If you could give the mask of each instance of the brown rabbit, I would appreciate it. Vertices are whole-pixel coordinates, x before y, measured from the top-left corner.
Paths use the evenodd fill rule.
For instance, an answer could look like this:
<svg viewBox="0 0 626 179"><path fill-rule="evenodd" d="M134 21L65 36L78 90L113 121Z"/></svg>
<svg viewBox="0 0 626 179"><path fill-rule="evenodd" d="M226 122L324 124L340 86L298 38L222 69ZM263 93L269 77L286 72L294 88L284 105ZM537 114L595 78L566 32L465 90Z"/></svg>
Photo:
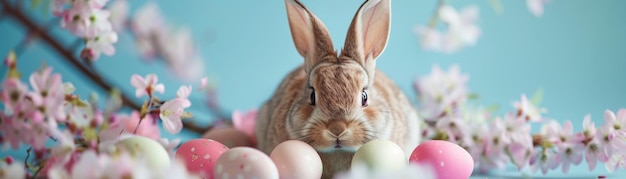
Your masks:
<svg viewBox="0 0 626 179"><path fill-rule="evenodd" d="M390 0L368 0L358 10L349 28L344 46L340 54L335 51L326 26L302 4L295 0L285 0L291 33L297 50L304 59L304 64L293 71L285 78L271 98L260 109L257 119L256 135L259 149L268 154L280 143L292 139L304 141L314 147L321 156L323 163L323 178L331 178L337 172L349 169L352 157L355 151L366 142L379 138L391 140L403 148L407 155L418 145L420 139L418 115L411 103L393 81L375 68L376 60L386 47L390 29Z"/></svg>

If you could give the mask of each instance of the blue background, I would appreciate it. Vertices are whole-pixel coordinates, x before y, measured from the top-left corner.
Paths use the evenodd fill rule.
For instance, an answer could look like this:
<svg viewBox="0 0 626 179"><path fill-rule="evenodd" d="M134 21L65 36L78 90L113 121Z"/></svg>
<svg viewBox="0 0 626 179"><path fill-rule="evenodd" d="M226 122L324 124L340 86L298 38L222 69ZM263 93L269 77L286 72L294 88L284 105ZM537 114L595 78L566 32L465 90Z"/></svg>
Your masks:
<svg viewBox="0 0 626 179"><path fill-rule="evenodd" d="M625 1L615 0L594 1L584 0L552 1L546 5L544 17L534 17L526 7L526 1L501 1L505 11L499 13L494 10L489 0L473 1L448 1L458 9L470 4L477 4L480 10L479 24L483 33L475 46L465 48L455 54L446 54L422 50L419 45L419 39L412 31L415 25L427 23L436 5L437 1L393 0L392 5L392 28L388 46L379 59L378 67L394 80L416 102L412 82L419 76L428 74L433 64L438 64L446 70L450 64L459 64L463 73L470 74L469 89L481 96L478 103L485 106L500 105L499 115L511 109L511 102L518 100L522 92L531 95L539 88L543 89L544 97L541 106L546 107L549 112L544 116L560 120L572 120L576 130L580 130L583 116L590 113L596 124L602 124L604 110L609 109L614 111L626 106L626 20ZM280 0L258 1L189 0L185 1L157 1L166 20L174 26L185 26L190 28L205 64L206 74L216 81L220 103L228 112L235 109L246 110L259 107L270 95L285 75L303 61L293 46L287 22L284 2ZM96 68L111 82L128 94L133 94L134 90L129 84L131 74L157 73L166 87L165 97L173 97L178 86L182 84L198 85L198 81L186 82L178 79L170 73L164 63L146 63L140 59L130 33L124 31L116 45L117 53L112 57L103 57L95 63ZM37 42L31 45L19 58L19 69L25 75L39 68L42 61L64 75L62 80L73 82L81 96L86 96L92 91L103 92L71 66L45 44ZM302 0L326 25L337 48L342 46L347 28L355 12L363 1L333 0ZM0 25L0 54L5 54L16 46L26 35L25 28L12 19L4 17ZM196 102L191 109L199 124L206 125L212 120L205 106L198 103L203 95L194 94ZM602 164L590 174L585 163L571 170L567 176L584 176L591 177L606 173ZM63 38L63 44L69 45L76 39L59 26L50 30L53 35ZM37 19L40 24L49 22L52 17L37 10L31 10L29 15ZM132 14L147 1L135 0L130 2ZM184 132L175 136L164 134L169 137L194 138L199 136L190 132ZM522 176L519 172L497 172L505 176ZM563 176L560 171L551 171L548 176ZM10 154L22 156L21 150Z"/></svg>

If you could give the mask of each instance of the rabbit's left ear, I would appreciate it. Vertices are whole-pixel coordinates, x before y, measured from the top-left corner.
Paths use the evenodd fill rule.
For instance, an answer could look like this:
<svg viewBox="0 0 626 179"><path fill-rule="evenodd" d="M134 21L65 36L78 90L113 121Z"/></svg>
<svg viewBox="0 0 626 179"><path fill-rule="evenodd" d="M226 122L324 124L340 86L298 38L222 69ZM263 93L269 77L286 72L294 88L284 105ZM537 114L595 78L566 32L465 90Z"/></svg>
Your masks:
<svg viewBox="0 0 626 179"><path fill-rule="evenodd" d="M387 44L390 30L390 21L391 13L390 0L367 0L359 9L353 19L347 34L342 54L346 56L356 58L359 62L364 64L368 69L375 65L374 60L377 59L384 50Z"/></svg>

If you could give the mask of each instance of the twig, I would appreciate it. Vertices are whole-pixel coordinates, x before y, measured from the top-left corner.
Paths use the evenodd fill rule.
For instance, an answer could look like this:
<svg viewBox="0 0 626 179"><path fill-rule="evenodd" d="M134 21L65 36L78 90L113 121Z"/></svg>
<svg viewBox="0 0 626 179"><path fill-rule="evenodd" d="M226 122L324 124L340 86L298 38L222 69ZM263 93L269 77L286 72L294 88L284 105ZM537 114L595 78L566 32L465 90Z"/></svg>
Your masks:
<svg viewBox="0 0 626 179"><path fill-rule="evenodd" d="M3 11L1 12L0 13L0 22L2 22L5 18L6 17L7 17L6 13Z"/></svg>
<svg viewBox="0 0 626 179"><path fill-rule="evenodd" d="M24 38L14 49L14 51L17 57L21 56L30 44L38 38L37 35L39 35L35 32L31 30L28 30L25 37ZM43 29L51 29L53 26L58 24L58 18L54 18L46 23L45 24ZM4 15L4 10L3 13Z"/></svg>
<svg viewBox="0 0 626 179"><path fill-rule="evenodd" d="M429 27L434 28L436 27L439 17L439 11L443 5L444 6L446 4L446 0L438 0L437 6L436 7L431 17L431 18L428 23Z"/></svg>
<svg viewBox="0 0 626 179"><path fill-rule="evenodd" d="M28 163L28 159L30 158L30 154L32 150L32 146L28 148L27 151L27 155L24 161L24 165L27 170L29 168Z"/></svg>
<svg viewBox="0 0 626 179"><path fill-rule="evenodd" d="M23 25L28 29L35 33L46 43L54 50L58 52L65 60L71 64L81 72L99 87L107 91L113 90L113 86L108 83L98 74L94 73L84 66L81 63L77 58L73 55L71 50L65 48L58 42L61 42L46 31L46 30L39 28L39 26L23 12L19 9L12 8L8 0L0 0L3 7L3 12L4 14L13 16L17 21ZM122 102L123 104L136 110L140 110L140 106L135 103L129 98L125 95L121 93ZM184 122L183 127L197 133L203 133L207 129L191 123Z"/></svg>

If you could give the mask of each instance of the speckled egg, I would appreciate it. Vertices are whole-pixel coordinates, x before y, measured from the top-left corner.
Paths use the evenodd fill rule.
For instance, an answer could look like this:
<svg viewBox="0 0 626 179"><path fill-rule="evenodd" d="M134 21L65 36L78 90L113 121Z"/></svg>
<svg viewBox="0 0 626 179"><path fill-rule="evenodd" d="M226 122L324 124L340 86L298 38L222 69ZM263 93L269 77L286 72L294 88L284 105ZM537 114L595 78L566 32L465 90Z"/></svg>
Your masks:
<svg viewBox="0 0 626 179"><path fill-rule="evenodd" d="M148 163L151 167L158 168L164 167L170 165L170 158L168 153L164 147L156 141L152 139L146 137L138 136L133 136L121 140L116 143L115 146L118 150L125 150L129 152L131 156L138 157L143 157Z"/></svg>
<svg viewBox="0 0 626 179"><path fill-rule="evenodd" d="M407 161L406 156L402 149L396 144L388 140L382 139L376 139L365 144L358 149L353 157L351 165L355 166L364 164L368 166L368 168L382 171L394 171L399 170L403 168L407 165Z"/></svg>
<svg viewBox="0 0 626 179"><path fill-rule="evenodd" d="M304 142L296 140L288 140L276 146L270 155L270 157L276 165L281 179L319 179L322 174L322 162L320 157L316 150L308 144Z"/></svg>
<svg viewBox="0 0 626 179"><path fill-rule="evenodd" d="M244 146L249 147L253 147L253 143L252 143L250 138L244 133L241 131L231 127L226 127L222 128L216 128L208 131L201 137L214 140L219 142L225 145L230 148L236 147L240 147Z"/></svg>
<svg viewBox="0 0 626 179"><path fill-rule="evenodd" d="M409 160L412 163L416 163L425 165L429 165L434 169L438 179L447 179L468 178L472 173L474 166L473 160L470 154L465 149L454 143L441 140L431 140L421 144L413 150Z"/></svg>
<svg viewBox="0 0 626 179"><path fill-rule="evenodd" d="M213 177L214 169L214 165L219 157L226 151L230 148L216 141L209 139L194 139L188 141L184 143L177 149L176 153L176 157L184 162L188 171L195 173L203 174L209 177Z"/></svg>
<svg viewBox="0 0 626 179"><path fill-rule="evenodd" d="M235 147L222 154L215 164L214 175L216 179L229 178L243 178L248 179L252 178L261 179L278 179L279 177L277 168L269 156L256 149L248 147Z"/></svg>

